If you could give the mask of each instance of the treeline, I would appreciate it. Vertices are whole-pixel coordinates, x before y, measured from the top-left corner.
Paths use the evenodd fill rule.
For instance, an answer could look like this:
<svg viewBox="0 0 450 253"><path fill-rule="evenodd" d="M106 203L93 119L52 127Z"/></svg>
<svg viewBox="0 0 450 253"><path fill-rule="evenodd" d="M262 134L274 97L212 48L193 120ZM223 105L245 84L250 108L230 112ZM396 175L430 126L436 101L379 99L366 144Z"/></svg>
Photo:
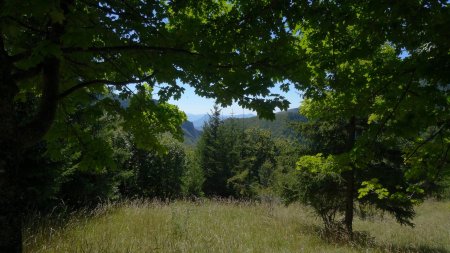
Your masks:
<svg viewBox="0 0 450 253"><path fill-rule="evenodd" d="M22 154L22 158L18 166L23 177L17 176L16 184L21 190L22 205L28 210L38 210L44 213L50 211L59 205L72 209L91 207L105 201L113 201L125 198L148 198L171 199L193 195L200 195L201 188L196 188L195 175L198 174L194 153L186 149L180 141L180 137L169 134L157 134L157 140L151 137L162 130L155 129L153 133L134 133L123 128L123 119L120 115L112 114L100 109L97 105L101 103L120 106L118 102L108 98L102 99L90 96L91 106L75 106L73 111L62 107L58 117L46 138ZM35 110L33 103L19 103L15 106L20 107L22 111L31 111ZM145 147L144 142L154 142L151 149ZM150 123L158 127L159 123Z"/></svg>
<svg viewBox="0 0 450 253"><path fill-rule="evenodd" d="M217 106L205 126L197 146L185 145L169 134L160 134L158 140L163 146L151 150L140 148L134 135L125 131L120 126L121 118L104 113L93 127L84 123L91 114L88 108L66 115L64 121L70 123L66 130L68 138L55 140L50 136L26 152L21 167L24 174L29 175L18 182L24 190L23 196L25 205L30 209L46 212L61 204L71 208L92 207L104 201L113 201L125 198L156 198L164 200L181 198L204 197L215 197L247 199L258 199L278 195L277 188L282 177L287 171L294 170L300 149L298 142L286 139L272 137L269 131L255 128L243 129L235 119L222 120Z"/></svg>
<svg viewBox="0 0 450 253"><path fill-rule="evenodd" d="M165 145L166 149L163 154L157 150L149 151L137 147L132 136L123 132L108 132L102 129L97 137L106 142L112 142L113 152L113 161L107 166L96 166L94 157L91 165L79 164L77 160L86 155L83 151L73 153L69 150L62 150L64 157L55 161L47 151L47 146L52 144L43 142L26 153L22 168L29 171L28 176L22 183L25 190L25 202L29 208L47 211L57 205L63 204L71 208L77 208L94 206L101 202L123 198L151 198L170 199L182 197L184 193L185 185L189 184L183 176L189 174L193 163L191 152L187 152L181 143L168 135L162 135L160 141ZM190 195L196 190L189 186ZM91 143L87 145L102 145L102 143ZM100 156L95 159L102 160L106 158Z"/></svg>
<svg viewBox="0 0 450 253"><path fill-rule="evenodd" d="M220 119L220 110L215 107L208 121L203 128L203 133L197 145L198 162L204 174L203 192L206 196L217 197L229 197L251 199L259 199L263 197L275 197L278 193L278 187L283 174L290 170L294 170L296 161L300 152L299 142L283 138L273 138L270 131L256 128L244 128L237 119L231 118L224 121Z"/></svg>

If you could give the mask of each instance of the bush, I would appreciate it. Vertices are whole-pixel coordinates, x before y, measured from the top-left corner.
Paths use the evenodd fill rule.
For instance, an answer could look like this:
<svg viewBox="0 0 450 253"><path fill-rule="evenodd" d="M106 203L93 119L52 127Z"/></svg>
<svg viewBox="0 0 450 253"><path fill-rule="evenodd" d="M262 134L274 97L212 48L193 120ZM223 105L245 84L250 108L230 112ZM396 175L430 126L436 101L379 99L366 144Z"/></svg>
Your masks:
<svg viewBox="0 0 450 253"><path fill-rule="evenodd" d="M333 172L332 168L336 166L331 157L325 158L320 154L316 156L302 156L297 164L298 169L287 174L284 179L284 187L282 188L281 195L287 204L297 201L312 207L317 215L322 219L326 232L333 232L340 229L341 223L337 221L337 216L345 210L345 195L343 190L344 186L344 181L340 174Z"/></svg>

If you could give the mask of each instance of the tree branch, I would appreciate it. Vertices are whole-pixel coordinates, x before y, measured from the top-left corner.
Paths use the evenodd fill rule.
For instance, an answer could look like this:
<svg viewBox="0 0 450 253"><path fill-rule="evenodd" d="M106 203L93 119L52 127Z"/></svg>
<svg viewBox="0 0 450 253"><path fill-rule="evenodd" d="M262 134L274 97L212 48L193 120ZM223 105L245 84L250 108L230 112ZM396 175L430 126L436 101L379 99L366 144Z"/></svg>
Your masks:
<svg viewBox="0 0 450 253"><path fill-rule="evenodd" d="M36 66L26 70L20 70L13 74L12 77L15 81L19 81L30 78L34 77L40 74L42 70L43 66L43 64L41 63Z"/></svg>
<svg viewBox="0 0 450 253"><path fill-rule="evenodd" d="M29 147L35 144L42 139L49 130L55 118L58 105L58 100L60 80L60 67L61 63L59 58L52 56L44 59L42 66L42 70L43 82L39 108L37 113L29 123L19 127L18 132L22 134L18 138L22 147ZM64 33L66 22L60 23L49 21L47 34L45 38L55 44L59 44L61 37ZM65 15L69 12L69 7L73 4L73 0L68 0L66 1L61 1L60 6Z"/></svg>
<svg viewBox="0 0 450 253"><path fill-rule="evenodd" d="M141 45L133 44L131 45L120 45L116 46L96 47L90 47L86 48L78 47L73 47L61 48L62 52L67 54L74 53L107 53L112 52L133 51L150 51L166 53L178 53L196 56L200 56L200 53L191 51L186 49L167 47L152 46L146 45ZM31 51L27 50L16 54L9 57L12 62L16 62L25 59L31 55Z"/></svg>
<svg viewBox="0 0 450 253"><path fill-rule="evenodd" d="M409 82L408 82L404 91L401 95L399 99L395 105L393 109L389 114L381 123L379 128L374 137L374 143L380 134L382 133L388 121L392 118L399 107L401 103L402 103L406 96L408 94L413 81L414 73L415 75L415 71L414 69L411 73L411 76Z"/></svg>
<svg viewBox="0 0 450 253"><path fill-rule="evenodd" d="M116 46L98 47L87 47L89 48L76 47L62 48L63 53L75 53L79 52L94 53L117 52L124 51L150 51L161 52L168 53L166 52L178 53L199 56L199 53L180 48L164 47L155 46L141 45L134 44L132 45L120 45Z"/></svg>
<svg viewBox="0 0 450 253"><path fill-rule="evenodd" d="M37 28L33 27L30 25L14 17L9 16L5 17L7 18L14 22L20 26L24 28L37 33L43 35L45 35L46 32Z"/></svg>
<svg viewBox="0 0 450 253"><path fill-rule="evenodd" d="M45 60L43 66L43 87L41 100L38 112L32 121L24 126L20 127L19 131L21 134L20 138L21 138L20 142L23 146L27 147L31 146L40 140L49 130L56 114L58 99L59 73L60 63L57 58L50 58Z"/></svg>
<svg viewBox="0 0 450 253"><path fill-rule="evenodd" d="M31 51L27 50L29 51L24 51L16 54L9 57L12 62L16 62L24 59L30 56L31 55Z"/></svg>
<svg viewBox="0 0 450 253"><path fill-rule="evenodd" d="M96 79L83 82L76 85L70 88L59 94L58 99L62 99L66 97L74 92L78 90L92 85L103 84L111 85L119 87L121 86L125 86L129 84L135 83L139 83L147 81L154 77L155 73L155 71L153 74L140 79L132 79L124 81L115 81L104 79Z"/></svg>
<svg viewBox="0 0 450 253"><path fill-rule="evenodd" d="M433 140L436 136L438 136L445 127L446 125L446 123L444 123L437 131L430 135L427 139L420 143L414 148L412 152L409 153L406 157L404 161L405 162L412 158L415 153L422 147L426 144Z"/></svg>

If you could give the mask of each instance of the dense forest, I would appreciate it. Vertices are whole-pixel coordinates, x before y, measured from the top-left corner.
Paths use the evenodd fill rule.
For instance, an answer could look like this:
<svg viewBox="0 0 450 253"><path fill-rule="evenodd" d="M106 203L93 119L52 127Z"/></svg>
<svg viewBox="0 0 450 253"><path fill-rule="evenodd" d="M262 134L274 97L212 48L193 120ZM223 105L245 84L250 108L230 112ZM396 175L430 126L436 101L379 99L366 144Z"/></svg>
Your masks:
<svg viewBox="0 0 450 253"><path fill-rule="evenodd" d="M303 148L300 139L293 137L295 125L302 117L286 117L286 112L277 113L274 121L260 120L256 118L248 119L229 118L225 120L220 116L220 109L215 107L201 131L194 128L190 122L183 122L184 142L177 140L169 134L161 134L157 139L162 145L163 151L157 150L149 151L138 147L134 137L116 126L119 120L104 115L98 126L94 128L85 125L82 112L68 117L77 117L77 121L72 123L69 131L74 131L75 136L87 135L92 138L90 143L77 139L70 143L52 144L44 140L27 152L22 167L28 171L28 177L23 180L22 188L27 190L27 209L45 212L63 202L68 208L78 208L97 205L102 202L127 198L153 198L164 199L211 197L254 199L279 196L275 188L280 186L282 176L287 172L295 170L295 164ZM74 152L76 145L101 145L112 150L111 163L106 166L102 164L96 165L96 157L102 154L87 154L82 152ZM48 152L50 145L61 145L65 147L53 155ZM79 163L84 156L92 156L87 165ZM289 114L298 115L298 110L290 110ZM87 170L84 166L97 169Z"/></svg>
<svg viewBox="0 0 450 253"><path fill-rule="evenodd" d="M200 204L207 200L218 199L248 203L292 204L311 209L321 222L321 234L351 245L359 240L354 228L355 220L375 213L388 214L392 222L413 227L418 205L429 199L448 199L450 170L450 10L448 1L434 0L368 1L243 1L239 0L195 1L44 0L28 1L0 0L0 228L0 252L22 252L24 243L32 241L27 233L32 215L74 215L85 210L95 210L106 203L126 203L133 200L156 200L169 203L182 199ZM214 99L216 103L200 132L182 110L169 102L183 96L187 89L202 97ZM257 118L221 117L221 108L234 104L255 112ZM273 90L302 95L301 105L291 105L286 97Z"/></svg>

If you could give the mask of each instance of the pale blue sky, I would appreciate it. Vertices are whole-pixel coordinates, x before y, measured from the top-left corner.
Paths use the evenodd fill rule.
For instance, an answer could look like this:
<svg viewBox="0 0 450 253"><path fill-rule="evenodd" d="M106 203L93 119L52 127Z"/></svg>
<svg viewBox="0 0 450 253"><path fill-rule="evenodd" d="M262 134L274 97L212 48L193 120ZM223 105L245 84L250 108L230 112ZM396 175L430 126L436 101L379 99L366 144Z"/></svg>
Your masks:
<svg viewBox="0 0 450 253"><path fill-rule="evenodd" d="M214 99L210 99L201 97L195 94L194 89L187 85L182 85L185 89L184 93L179 100L170 99L169 103L176 105L182 110L186 113L193 114L204 114L209 113L213 107L214 103ZM272 93L276 93L285 96L290 103L290 108L298 108L301 101L301 94L291 86L291 90L287 93L281 91L278 87L271 89ZM222 109L222 114L240 114L255 113L248 109L244 109L235 103L231 106Z"/></svg>

